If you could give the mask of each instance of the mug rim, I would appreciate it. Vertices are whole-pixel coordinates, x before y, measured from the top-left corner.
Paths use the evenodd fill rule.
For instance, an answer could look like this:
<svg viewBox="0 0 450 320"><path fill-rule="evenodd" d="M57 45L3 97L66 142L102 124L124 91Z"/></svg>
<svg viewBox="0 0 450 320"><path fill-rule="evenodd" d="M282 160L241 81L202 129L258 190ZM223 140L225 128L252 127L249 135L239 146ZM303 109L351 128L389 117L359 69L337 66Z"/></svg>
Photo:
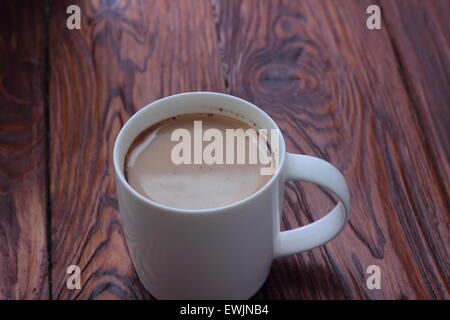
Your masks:
<svg viewBox="0 0 450 320"><path fill-rule="evenodd" d="M173 212L183 214L208 214L236 208L257 197L267 189L277 180L283 169L285 160L286 148L283 134L275 121L265 112L254 104L243 99L235 96L223 93L208 91L194 91L175 94L158 99L148 104L139 110L129 118L120 130L115 140L113 150L113 164L116 177L116 183L121 183L132 195L146 204L156 207L165 211ZM279 164L275 173L267 183L255 192L248 196L238 201L223 206L204 209L186 209L173 207L162 204L148 198L142 195L131 186L126 179L123 171L119 165L119 143L125 134L128 127L138 118L149 109L156 105L178 97L189 95L205 95L226 97L228 99L234 100L244 104L251 108L255 112L257 112L269 120L280 133Z"/></svg>

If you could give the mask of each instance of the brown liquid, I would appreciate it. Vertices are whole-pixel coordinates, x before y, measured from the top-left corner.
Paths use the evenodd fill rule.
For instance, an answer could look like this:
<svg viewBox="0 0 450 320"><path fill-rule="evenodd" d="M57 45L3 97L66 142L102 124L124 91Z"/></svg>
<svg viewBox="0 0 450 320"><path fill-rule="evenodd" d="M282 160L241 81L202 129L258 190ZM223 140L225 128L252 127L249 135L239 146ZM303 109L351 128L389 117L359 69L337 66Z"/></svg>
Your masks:
<svg viewBox="0 0 450 320"><path fill-rule="evenodd" d="M206 209L225 206L246 198L256 192L271 179L272 175L260 175L261 164L185 164L176 165L172 160L171 156L172 148L180 142L171 140L172 132L180 127L189 130L193 141L194 121L201 120L203 133L210 128L215 128L221 131L223 136L224 155L223 159L225 163L226 129L247 129L251 127L234 119L219 115L207 114L188 114L164 120L143 131L135 140L128 151L125 162L125 169L126 179L133 188L142 195L154 201L167 206L184 209ZM257 144L257 139L246 139L246 143L252 143ZM211 142L202 142L203 150ZM194 150L192 150L192 163L194 158ZM249 162L247 156L245 163ZM235 157L237 152L235 148Z"/></svg>

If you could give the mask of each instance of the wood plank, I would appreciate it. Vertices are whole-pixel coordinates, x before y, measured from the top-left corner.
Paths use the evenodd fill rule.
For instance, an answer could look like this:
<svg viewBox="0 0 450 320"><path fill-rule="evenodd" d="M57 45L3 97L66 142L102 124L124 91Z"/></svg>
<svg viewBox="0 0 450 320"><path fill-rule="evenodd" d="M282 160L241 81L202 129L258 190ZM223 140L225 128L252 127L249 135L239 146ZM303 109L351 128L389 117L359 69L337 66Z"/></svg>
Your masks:
<svg viewBox="0 0 450 320"><path fill-rule="evenodd" d="M178 92L197 90L223 91L223 81L211 8L208 1L191 0L187 1L142 1L121 2L107 1L53 1L50 25L50 59L52 63L50 84L51 138L51 151L52 247L52 265L53 297L57 299L104 299L108 298L133 299L151 298L140 285L129 258L124 239L115 194L112 155L113 144L120 127L137 110L155 99ZM82 12L82 30L69 30L64 27L67 6L71 4L78 4ZM80 266L82 289L73 291L66 288L66 268L72 264Z"/></svg>
<svg viewBox="0 0 450 320"><path fill-rule="evenodd" d="M450 116L450 61L449 57L450 47L450 2L446 0L413 1L397 0L395 1L382 1L381 4L388 32L393 42L393 48L399 62L401 75L407 91L410 97L412 109L417 113L417 120L422 130L429 151L432 155L431 160L440 184L441 192L445 194L448 201L450 190L448 179L450 175L450 128L449 122Z"/></svg>
<svg viewBox="0 0 450 320"><path fill-rule="evenodd" d="M319 1L213 0L215 9L229 92L253 102L269 113L278 123L286 135L288 151L317 156L331 162L341 169L348 180L353 202L351 222L341 235L328 245L302 254L277 260L266 284L254 298L279 299L378 299L449 298L446 252L448 245L448 210L446 199L432 163L432 157L404 82L390 35L386 29L370 31L366 27L366 9L372 1ZM290 229L317 219L333 206L332 196L306 184L288 183L282 226ZM381 290L369 290L366 286L366 267L377 264L381 269Z"/></svg>
<svg viewBox="0 0 450 320"><path fill-rule="evenodd" d="M45 47L45 30L43 1L0 1L0 8L0 299L49 299L49 289L47 243L47 191L46 176L47 172L45 110L44 101L45 83L44 79Z"/></svg>

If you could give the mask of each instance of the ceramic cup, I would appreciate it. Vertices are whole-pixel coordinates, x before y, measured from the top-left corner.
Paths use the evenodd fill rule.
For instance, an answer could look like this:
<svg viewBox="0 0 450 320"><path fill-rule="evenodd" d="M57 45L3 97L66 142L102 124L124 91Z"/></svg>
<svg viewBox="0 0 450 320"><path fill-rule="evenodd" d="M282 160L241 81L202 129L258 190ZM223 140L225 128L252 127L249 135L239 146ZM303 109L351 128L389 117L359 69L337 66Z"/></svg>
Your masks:
<svg viewBox="0 0 450 320"><path fill-rule="evenodd" d="M271 180L251 196L229 205L212 209L190 210L171 208L148 199L137 192L128 183L124 175L124 160L128 149L137 135L150 126L164 119L187 113L214 113L251 121L260 128L278 129L277 124L264 112L253 104L234 96L211 92L191 92L170 96L151 103L132 116L122 128L115 142L113 158L115 171L118 200L128 248L138 275L143 284L152 295L159 299L247 299L254 295L266 280L273 260L279 257L297 253L320 246L330 241L342 231L348 220L350 203L349 191L344 177L334 166L323 160L314 157L286 152L283 136L279 136L279 165ZM315 183L335 194L339 200L335 208L324 217L308 225L282 232L280 226L284 185L288 180L297 180Z"/></svg>

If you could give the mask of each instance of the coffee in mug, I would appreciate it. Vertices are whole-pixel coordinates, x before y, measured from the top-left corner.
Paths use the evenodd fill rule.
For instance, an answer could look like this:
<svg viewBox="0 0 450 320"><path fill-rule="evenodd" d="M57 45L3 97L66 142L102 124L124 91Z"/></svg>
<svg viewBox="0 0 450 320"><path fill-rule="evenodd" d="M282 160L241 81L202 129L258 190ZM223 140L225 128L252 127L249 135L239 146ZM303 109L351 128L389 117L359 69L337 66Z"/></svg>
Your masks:
<svg viewBox="0 0 450 320"><path fill-rule="evenodd" d="M149 127L138 135L127 152L125 163L125 175L128 182L137 192L151 200L170 207L184 209L207 209L225 206L239 201L248 197L257 191L271 179L272 175L261 173L261 161L251 161L252 153L273 157L267 137L258 133L257 129L241 121L222 115L210 113L195 113L181 115L163 120ZM208 161L206 155L211 155L212 161ZM239 155L244 160L239 162ZM274 159L270 159L270 163L274 163ZM177 161L181 157L184 161Z"/></svg>
<svg viewBox="0 0 450 320"><path fill-rule="evenodd" d="M117 197L128 248L139 279L154 297L160 299L248 299L262 286L269 273L274 259L312 249L331 241L343 230L349 218L350 196L345 179L338 169L326 161L311 156L288 153L282 133L274 120L262 110L248 101L222 93L206 92L191 92L169 96L154 102L143 108L130 118L120 131L115 143L113 159L116 178ZM319 220L297 228L282 231L280 227L285 182L293 180L314 183L335 194L339 201L333 209ZM257 166L240 164L252 164L254 153L248 151L246 160L226 139L227 128L241 137L251 131L252 127L258 128L258 162ZM248 142L256 137L248 135L245 150L254 149L255 143ZM217 142L221 135L224 139L224 150ZM272 132L280 134L273 139ZM268 138L264 142L264 129ZM225 164L218 164L221 158ZM275 160L275 166L268 165ZM233 160L238 160L232 167Z"/></svg>

